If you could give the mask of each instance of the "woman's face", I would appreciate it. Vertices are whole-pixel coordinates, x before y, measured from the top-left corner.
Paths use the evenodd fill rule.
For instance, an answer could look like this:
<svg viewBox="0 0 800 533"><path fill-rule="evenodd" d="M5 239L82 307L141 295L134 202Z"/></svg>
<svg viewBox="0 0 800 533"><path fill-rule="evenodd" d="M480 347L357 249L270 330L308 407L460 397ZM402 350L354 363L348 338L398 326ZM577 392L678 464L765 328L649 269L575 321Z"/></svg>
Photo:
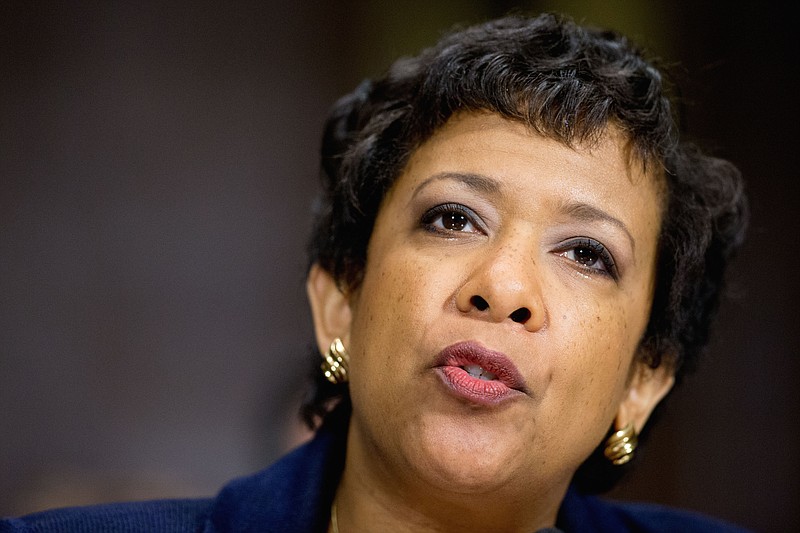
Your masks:
<svg viewBox="0 0 800 533"><path fill-rule="evenodd" d="M644 424L635 406L645 392L631 389L634 355L650 314L661 207L658 180L630 161L621 137L612 127L594 147L572 149L534 133L524 126L490 114L462 114L453 118L416 151L381 205L370 243L362 286L344 299L348 323L336 334L343 337L351 356L350 389L353 405L347 465L361 468L399 486L406 482L462 494L508 491L510 486L525 491L565 489L575 470L600 442L616 418L629 416Z"/></svg>

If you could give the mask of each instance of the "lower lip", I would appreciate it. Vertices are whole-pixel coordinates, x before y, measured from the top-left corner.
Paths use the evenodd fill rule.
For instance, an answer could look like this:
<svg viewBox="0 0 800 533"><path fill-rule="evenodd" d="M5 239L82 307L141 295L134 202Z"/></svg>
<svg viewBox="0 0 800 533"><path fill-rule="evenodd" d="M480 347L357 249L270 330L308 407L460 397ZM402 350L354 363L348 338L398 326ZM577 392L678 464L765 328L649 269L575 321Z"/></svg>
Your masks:
<svg viewBox="0 0 800 533"><path fill-rule="evenodd" d="M461 367L455 366L442 366L436 368L437 373L452 394L460 398L475 404L493 406L509 401L523 394L522 392L511 388L498 380L484 380L473 377Z"/></svg>

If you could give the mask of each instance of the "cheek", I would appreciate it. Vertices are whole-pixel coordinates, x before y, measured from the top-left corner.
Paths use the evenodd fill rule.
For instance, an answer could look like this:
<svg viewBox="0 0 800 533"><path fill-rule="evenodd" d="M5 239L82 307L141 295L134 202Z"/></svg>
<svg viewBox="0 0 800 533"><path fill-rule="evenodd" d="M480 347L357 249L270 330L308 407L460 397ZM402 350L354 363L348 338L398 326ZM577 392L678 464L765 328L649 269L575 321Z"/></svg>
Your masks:
<svg viewBox="0 0 800 533"><path fill-rule="evenodd" d="M637 345L636 335L632 331L626 307L615 303L599 302L587 302L587 305L574 307L571 315L565 313L568 331L560 333L570 339L565 351L567 355L558 367L555 379L561 378L567 383L566 396L580 403L580 407L587 408L598 414L605 419L621 397L625 384L629 367Z"/></svg>
<svg viewBox="0 0 800 533"><path fill-rule="evenodd" d="M353 310L353 319L350 337L352 347L351 358L360 353L365 360L361 363L353 359L353 365L360 366L365 363L370 366L371 359L380 359L384 369L393 366L396 358L412 333L420 331L424 326L435 299L430 268L424 264L411 259L413 255L399 252L375 257L369 264Z"/></svg>
<svg viewBox="0 0 800 533"><path fill-rule="evenodd" d="M353 320L349 338L351 360L350 389L354 407L358 406L360 415L376 420L380 426L391 427L385 417L385 412L391 412L404 400L405 384L419 372L419 362L414 356L415 341L428 336L428 330L436 321L437 311L441 306L434 269L420 261L412 254L399 252L374 257L365 274L353 312Z"/></svg>
<svg viewBox="0 0 800 533"><path fill-rule="evenodd" d="M453 278L453 269L442 268L441 261L436 261L410 249L402 247L396 247L390 250L379 250L368 264L364 281L361 287L359 300L354 310L354 318L366 325L383 326L382 321L390 321L396 329L424 321L425 316L436 310L440 310L448 297L448 280ZM401 323L399 317L405 319Z"/></svg>

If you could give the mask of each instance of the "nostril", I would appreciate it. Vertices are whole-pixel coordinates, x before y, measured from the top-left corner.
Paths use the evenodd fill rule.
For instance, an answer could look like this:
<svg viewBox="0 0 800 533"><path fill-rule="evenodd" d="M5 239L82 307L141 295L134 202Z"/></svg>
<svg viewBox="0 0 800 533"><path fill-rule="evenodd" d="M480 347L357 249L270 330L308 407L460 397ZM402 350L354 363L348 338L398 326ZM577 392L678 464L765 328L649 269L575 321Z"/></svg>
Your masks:
<svg viewBox="0 0 800 533"><path fill-rule="evenodd" d="M524 307L518 309L508 316L515 322L523 324L529 320L531 316L531 311Z"/></svg>
<svg viewBox="0 0 800 533"><path fill-rule="evenodd" d="M481 297L476 295L471 298L470 302L474 307L480 311L483 311L489 308L489 304L485 299Z"/></svg>

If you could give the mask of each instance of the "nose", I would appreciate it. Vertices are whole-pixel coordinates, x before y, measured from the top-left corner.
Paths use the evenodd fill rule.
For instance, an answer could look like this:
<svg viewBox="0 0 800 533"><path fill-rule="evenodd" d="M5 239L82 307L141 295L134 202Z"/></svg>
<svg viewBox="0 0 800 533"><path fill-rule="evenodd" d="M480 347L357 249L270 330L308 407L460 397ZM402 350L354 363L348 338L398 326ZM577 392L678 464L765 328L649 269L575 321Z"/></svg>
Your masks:
<svg viewBox="0 0 800 533"><path fill-rule="evenodd" d="M538 331L547 323L547 314L542 294L541 280L532 253L509 245L504 245L481 260L479 264L472 270L468 279L459 289L456 298L456 305L460 312L466 315L499 323L508 321L522 325L527 331Z"/></svg>

